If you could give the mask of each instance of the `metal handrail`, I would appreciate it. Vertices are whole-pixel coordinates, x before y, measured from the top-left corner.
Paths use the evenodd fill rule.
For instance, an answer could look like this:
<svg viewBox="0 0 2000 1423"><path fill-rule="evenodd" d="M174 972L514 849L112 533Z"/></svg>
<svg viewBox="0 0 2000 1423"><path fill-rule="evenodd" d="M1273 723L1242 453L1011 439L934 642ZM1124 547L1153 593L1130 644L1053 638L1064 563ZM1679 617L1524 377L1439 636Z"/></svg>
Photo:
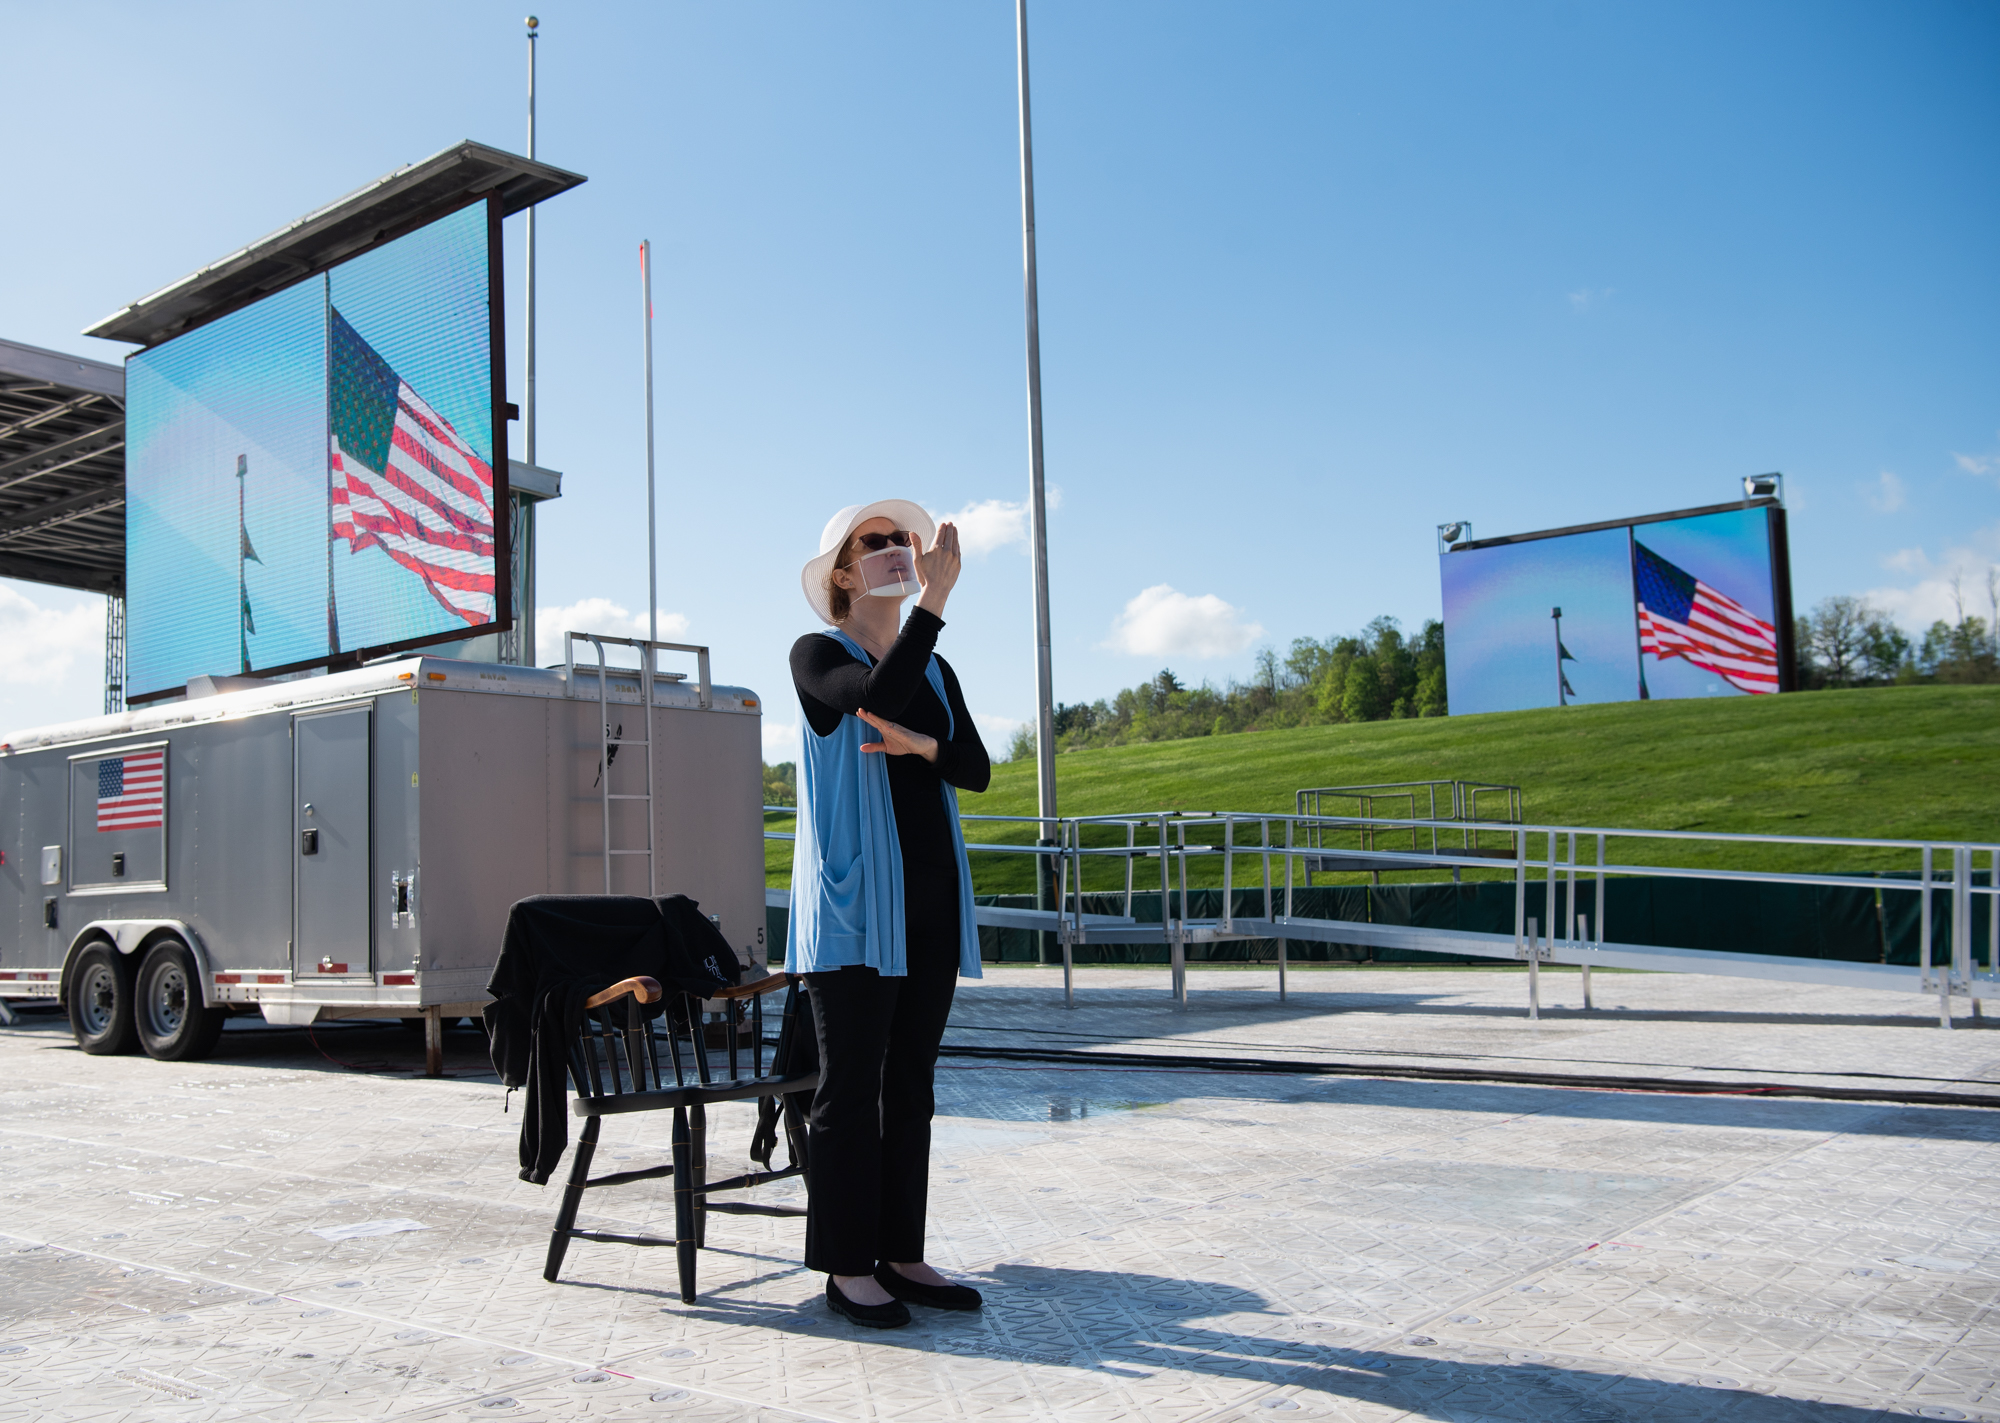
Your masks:
<svg viewBox="0 0 2000 1423"><path fill-rule="evenodd" d="M1486 823L1489 832L1505 834L1513 844L1506 861L1442 853L1372 851L1374 859L1408 861L1412 869L1457 866L1485 870L1511 868L1517 894L1513 954L1533 970L1559 953L1584 968L1586 1001L1592 956L1607 953L1627 966L1647 948L1608 941L1605 930L1605 884L1610 877L1635 876L1901 891L1949 891L1952 931L1951 963L1933 964L1933 899L1920 892L1918 961L1912 986L1940 994L1940 1024L1949 1027L1951 995L1972 993L1975 1005L2000 983L2000 843ZM1058 856L1058 897L1053 911L983 910L1014 922L1031 915L1057 934L1063 949L1066 1001L1073 1002L1072 948L1110 932L1123 942L1140 931L1168 944L1174 1001L1186 1003L1185 945L1194 938L1278 937L1281 1000L1285 994L1286 938L1271 930L1325 928L1333 924L1296 915L1294 865L1319 853L1318 845L1300 843L1300 829L1317 830L1330 824L1453 828L1469 822L1419 819L1388 820L1256 812L1180 810L1060 817L966 814L961 821L1024 826L1043 843L967 840L967 852ZM1606 844L1612 838L1913 851L1921 862L1912 878L1623 863L1607 859ZM1124 860L1123 916L1084 914L1083 864L1086 858ZM1215 921L1187 918L1188 861L1200 856L1222 856L1223 903ZM1137 860L1159 857L1162 922L1139 926L1131 916ZM1259 922L1237 919L1235 863L1244 854L1261 862L1265 913ZM1981 895L1992 902L1983 970L1971 941L1973 905ZM1526 914L1526 887L1536 881L1550 886L1546 928ZM1125 845L1084 845L1084 832L1102 828L1123 829ZM1594 904L1579 906L1579 871L1595 884ZM1283 862L1283 913L1278 913L1273 857ZM1595 840L1594 864L1579 862L1578 837ZM1771 956L1728 954L1729 961L1797 964ZM1988 884L1973 884L1975 857L1986 855ZM1682 950L1658 950L1677 970L1689 968ZM1237 829L1258 826L1255 844L1238 843ZM1220 844L1189 840L1206 827L1217 831ZM1529 839L1543 836L1543 854L1530 858ZM766 839L793 839L784 832L765 831ZM766 807L795 815L796 807ZM1174 914L1176 884L1182 913Z"/></svg>

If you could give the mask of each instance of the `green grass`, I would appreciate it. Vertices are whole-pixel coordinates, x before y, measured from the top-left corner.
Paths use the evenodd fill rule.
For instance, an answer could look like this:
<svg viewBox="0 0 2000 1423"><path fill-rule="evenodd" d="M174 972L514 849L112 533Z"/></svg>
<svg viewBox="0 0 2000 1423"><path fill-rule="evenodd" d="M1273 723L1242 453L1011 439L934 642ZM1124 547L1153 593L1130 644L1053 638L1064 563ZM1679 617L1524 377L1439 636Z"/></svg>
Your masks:
<svg viewBox="0 0 2000 1423"><path fill-rule="evenodd" d="M1433 779L1460 779L1521 785L1528 822L1732 833L2000 841L2000 687L1932 685L1742 698L1619 704L1238 734L1065 754L1057 759L1059 809L1068 816L1168 809L1290 812L1298 788ZM1908 852L1815 850L1803 847L1714 847L1664 841L1614 843L1613 860L1798 869L1914 868ZM999 765L986 795L960 797L965 813L1032 815L1036 812L1034 765L1026 761ZM973 854L975 880L981 893L1032 891L1028 857ZM767 841L769 883L789 884L789 845ZM1027 842L1033 832L975 825L969 838ZM1190 883L1220 883L1219 861L1190 876ZM1112 870L1101 862L1086 883L1111 888ZM1254 861L1238 860L1238 883L1261 873Z"/></svg>

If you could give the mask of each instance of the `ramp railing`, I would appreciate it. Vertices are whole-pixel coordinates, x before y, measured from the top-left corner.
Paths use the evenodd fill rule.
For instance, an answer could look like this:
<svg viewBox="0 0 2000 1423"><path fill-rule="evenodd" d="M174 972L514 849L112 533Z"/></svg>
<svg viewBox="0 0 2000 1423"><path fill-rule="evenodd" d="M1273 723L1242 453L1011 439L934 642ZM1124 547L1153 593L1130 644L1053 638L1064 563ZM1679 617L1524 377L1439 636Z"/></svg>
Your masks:
<svg viewBox="0 0 2000 1423"><path fill-rule="evenodd" d="M1541 964L1579 966L1588 1008L1590 969L1597 967L1706 974L1935 994L1941 1027L1951 1027L1955 998L1981 1017L1983 1000L2000 996L2000 843L1736 834L1606 827L1485 823L1482 834L1506 836L1510 854L1497 864L1489 849L1439 843L1412 851L1371 849L1386 870L1469 869L1510 874L1514 889L1512 934L1310 917L1296 913L1303 864L1319 853L1326 826L1345 819L1351 829L1461 832L1467 824L1455 819L1312 816L1183 810L1062 818L1048 844L1034 843L1046 822L1030 816L964 815L969 853L1053 857L1056 902L1049 908L978 907L981 925L1053 933L1062 952L1066 1004L1074 1005L1075 948L1084 944L1164 944L1175 1005L1187 1004L1186 946L1240 939L1276 940L1281 1002L1286 994L1290 941L1348 944L1522 962L1529 970L1529 1016L1538 1016ZM1914 966L1621 942L1607 930L1607 884L1629 877L1860 890L1890 898L1915 892L1918 944ZM1746 856L1755 847L1808 847L1908 861L1912 868L1891 875L1645 863L1644 844L1682 843ZM1140 860L1159 861L1160 921L1141 922L1132 912ZM1190 868L1203 881L1221 880L1220 913L1210 917L1190 916ZM1949 959L1933 964L1939 891L1948 891ZM1120 897L1121 914L1087 912L1085 895ZM1112 861L1109 887L1087 888L1085 868ZM1540 885L1548 923L1529 913L1529 885ZM1238 888L1246 890L1258 914L1237 914ZM1984 945L1972 942L1978 907L1984 905ZM983 837L1017 827L1015 842ZM786 891L771 890L770 903L789 904ZM1247 859L1254 872L1239 882L1237 866ZM790 840L788 833L766 830L767 840Z"/></svg>

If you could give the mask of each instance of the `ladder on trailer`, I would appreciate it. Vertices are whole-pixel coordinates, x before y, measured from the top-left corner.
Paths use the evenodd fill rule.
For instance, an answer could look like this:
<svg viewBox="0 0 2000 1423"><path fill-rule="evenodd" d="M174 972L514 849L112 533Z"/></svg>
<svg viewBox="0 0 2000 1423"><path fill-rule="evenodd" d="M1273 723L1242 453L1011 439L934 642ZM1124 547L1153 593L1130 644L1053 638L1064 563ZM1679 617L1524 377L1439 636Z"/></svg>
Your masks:
<svg viewBox="0 0 2000 1423"><path fill-rule="evenodd" d="M655 812L655 765L652 712L655 706L654 686L659 681L674 682L685 680L685 673L660 673L655 666L658 651L692 652L698 659L698 707L707 711L713 702L708 647L565 631L566 678L570 697L578 697L575 645L579 640L593 645L597 662L580 670L596 678L600 743L599 784L601 801L604 893L613 893L613 860L617 857L645 856L649 898L658 896ZM642 735L624 736L622 721L614 734L610 718L609 673L635 671L640 699L639 718ZM644 805L645 847L617 848L612 843L611 814L613 801L637 801ZM617 749L628 745L642 747L646 762L645 793L613 793L611 772ZM605 645L637 648L641 659L637 669L612 668L606 664Z"/></svg>

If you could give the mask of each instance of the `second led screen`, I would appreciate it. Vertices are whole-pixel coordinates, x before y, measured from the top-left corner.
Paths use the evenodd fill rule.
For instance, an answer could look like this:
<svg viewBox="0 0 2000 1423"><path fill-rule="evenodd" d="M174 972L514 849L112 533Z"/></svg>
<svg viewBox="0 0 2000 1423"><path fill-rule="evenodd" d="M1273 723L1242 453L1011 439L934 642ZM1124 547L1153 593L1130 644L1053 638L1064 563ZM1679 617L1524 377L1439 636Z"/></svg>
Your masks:
<svg viewBox="0 0 2000 1423"><path fill-rule="evenodd" d="M1454 714L1595 702L1761 694L1780 691L1784 677L1782 515L1775 506L1755 506L1456 549L1441 555L1449 705Z"/></svg>

